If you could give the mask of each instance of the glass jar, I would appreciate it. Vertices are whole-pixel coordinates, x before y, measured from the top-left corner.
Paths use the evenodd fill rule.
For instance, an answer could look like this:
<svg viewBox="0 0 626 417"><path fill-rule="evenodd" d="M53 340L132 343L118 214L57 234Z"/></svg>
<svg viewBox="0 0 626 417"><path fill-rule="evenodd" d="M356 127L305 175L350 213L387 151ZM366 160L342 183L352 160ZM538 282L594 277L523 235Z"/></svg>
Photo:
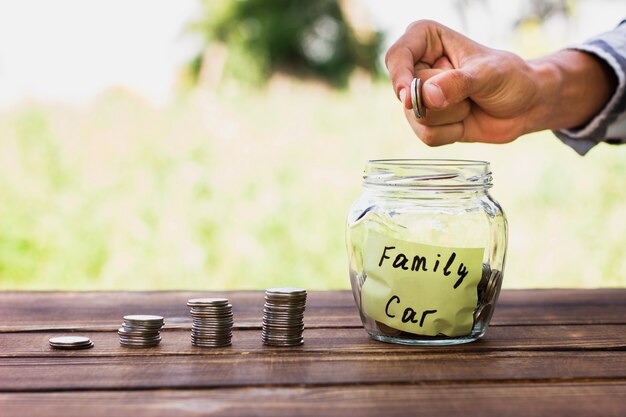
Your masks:
<svg viewBox="0 0 626 417"><path fill-rule="evenodd" d="M488 193L493 183L488 162L459 160L372 160L367 163L364 175L364 192L352 205L347 220L347 243L352 290L364 327L370 336L378 341L414 345L452 345L475 341L486 332L501 289L507 242L507 223L502 208Z"/></svg>

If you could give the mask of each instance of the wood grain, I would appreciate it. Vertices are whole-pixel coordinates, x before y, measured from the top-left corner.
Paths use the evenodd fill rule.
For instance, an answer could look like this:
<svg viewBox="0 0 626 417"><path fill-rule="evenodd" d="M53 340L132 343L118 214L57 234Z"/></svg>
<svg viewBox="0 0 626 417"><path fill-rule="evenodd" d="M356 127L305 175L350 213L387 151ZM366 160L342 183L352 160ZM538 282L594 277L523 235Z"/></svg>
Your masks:
<svg viewBox="0 0 626 417"><path fill-rule="evenodd" d="M264 295L261 291L225 292L90 292L86 293L50 292L0 292L0 317L6 318L0 322L0 332L61 329L104 330L116 330L124 314L159 314L165 316L169 327L190 328L190 319L186 303L187 299L200 296L226 296L232 302L237 328L260 328ZM595 290L513 290L503 291L492 321L492 326L520 325L591 324L626 324L626 289L599 289ZM350 327L362 327L350 292L346 291L331 292L311 292L308 298L305 322L308 328Z"/></svg>
<svg viewBox="0 0 626 417"><path fill-rule="evenodd" d="M66 293L60 292L0 293L0 416L209 415L269 415L336 416L355 415L572 416L626 416L626 290L536 290L504 291L487 335L476 343L453 347L423 348L386 344L371 340L363 330L350 292L310 292L306 315L305 346L293 348L272 348L261 345L260 332L263 292L234 292ZM190 320L185 300L200 296L228 296L234 307L236 325L232 347L213 349L192 348L189 341ZM154 313L166 316L162 345L153 349L127 349L119 346L116 331L124 313ZM93 349L81 351L54 351L46 345L49 337L70 332L87 335L97 344Z"/></svg>
<svg viewBox="0 0 626 417"><path fill-rule="evenodd" d="M291 349L286 353L275 349L264 354L193 356L172 356L100 357L96 360L92 357L3 358L0 368L0 391L86 390L177 388L233 387L279 385L334 385L388 383L403 384L455 382L537 381L614 380L626 380L626 355L620 352L541 352L437 353L416 352L387 355L372 353L334 355L301 352Z"/></svg>
<svg viewBox="0 0 626 417"><path fill-rule="evenodd" d="M264 301L263 291L217 292L68 292L0 292L0 317L11 318L0 322L0 332L13 331L49 330L54 329L115 330L120 326L123 316L127 314L156 314L164 316L168 327L190 328L191 324L189 309L186 305L188 299L202 297L227 297L233 306L237 328L260 328ZM313 292L308 295L306 321L308 327L362 326L351 293L344 292Z"/></svg>
<svg viewBox="0 0 626 417"><path fill-rule="evenodd" d="M453 415L491 417L529 417L588 416L623 417L626 406L626 382L611 383L507 384L416 386L381 385L338 387L246 388L209 390L171 390L123 392L75 392L0 394L0 408L2 417L31 417L57 415L67 417L148 416L152 417L189 416L323 416L327 417L352 415L377 417Z"/></svg>
<svg viewBox="0 0 626 417"><path fill-rule="evenodd" d="M626 349L626 325L564 325L560 326L503 326L490 328L484 338L472 344L444 347L417 347L383 343L372 340L362 328L328 329L305 329L305 344L295 349L299 352L304 352L337 354L361 352L387 354L417 352L431 353L436 352L473 352L537 350L550 351L583 350L611 350ZM225 349L204 349L195 347L190 344L190 334L189 330L162 330L162 342L158 348L140 349L130 349L119 346L117 332L80 332L76 333L54 332L34 332L0 333L0 358L18 357L65 356L71 357L128 356L204 355L209 356L277 352L262 345L259 330L235 330L233 334L233 346ZM48 339L52 336L75 334L90 337L95 344L93 349L71 351L52 350L48 345Z"/></svg>

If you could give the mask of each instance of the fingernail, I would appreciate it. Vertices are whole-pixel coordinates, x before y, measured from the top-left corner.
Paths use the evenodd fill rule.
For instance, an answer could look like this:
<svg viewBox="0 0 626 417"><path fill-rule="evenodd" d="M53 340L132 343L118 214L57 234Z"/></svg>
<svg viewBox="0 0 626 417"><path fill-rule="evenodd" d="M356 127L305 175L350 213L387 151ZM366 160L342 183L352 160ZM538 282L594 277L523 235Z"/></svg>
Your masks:
<svg viewBox="0 0 626 417"><path fill-rule="evenodd" d="M406 95L406 92L404 88L402 88L399 92L399 97L401 102L404 104Z"/></svg>
<svg viewBox="0 0 626 417"><path fill-rule="evenodd" d="M429 83L425 83L423 87L424 93L428 98L429 103L435 108L439 108L443 106L445 102L445 98L441 90L437 85Z"/></svg>

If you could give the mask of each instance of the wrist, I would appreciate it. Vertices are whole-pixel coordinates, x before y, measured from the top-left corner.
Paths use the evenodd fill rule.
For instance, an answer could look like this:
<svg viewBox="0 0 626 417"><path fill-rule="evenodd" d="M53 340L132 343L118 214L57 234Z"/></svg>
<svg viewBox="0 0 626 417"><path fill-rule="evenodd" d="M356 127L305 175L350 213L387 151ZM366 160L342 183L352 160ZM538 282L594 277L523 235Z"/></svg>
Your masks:
<svg viewBox="0 0 626 417"><path fill-rule="evenodd" d="M598 58L587 53L575 50L563 50L551 55L528 62L536 82L537 90L533 100L531 115L529 119L529 131L548 129L556 130L563 129L574 129L586 124L602 110L614 92L617 84L615 73L609 66Z"/></svg>
<svg viewBox="0 0 626 417"><path fill-rule="evenodd" d="M562 90L565 83L564 75L555 61L554 55L540 58L528 62L531 69L531 75L535 81L535 90L531 103L528 121L527 132L533 132L548 129L554 129L553 125L558 124L557 120L559 112L558 105L564 98L565 92Z"/></svg>

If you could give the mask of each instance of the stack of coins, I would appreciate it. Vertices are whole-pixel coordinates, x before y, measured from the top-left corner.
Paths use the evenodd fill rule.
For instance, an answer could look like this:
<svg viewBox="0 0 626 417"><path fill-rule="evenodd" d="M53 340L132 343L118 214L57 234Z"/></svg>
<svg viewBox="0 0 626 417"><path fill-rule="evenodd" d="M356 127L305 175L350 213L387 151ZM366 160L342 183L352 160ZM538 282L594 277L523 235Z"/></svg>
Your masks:
<svg viewBox="0 0 626 417"><path fill-rule="evenodd" d="M56 349L72 350L83 349L87 349L93 347L94 345L90 338L81 336L61 336L59 337L54 337L49 339L49 344L51 348Z"/></svg>
<svg viewBox="0 0 626 417"><path fill-rule="evenodd" d="M154 347L158 346L161 340L160 331L164 324L164 317L155 315L128 315L123 317L123 327L118 329L118 333L121 345L125 347L139 348L150 347Z"/></svg>
<svg viewBox="0 0 626 417"><path fill-rule="evenodd" d="M487 302L494 303L499 293L501 278L502 280L502 273L496 269L492 269L489 281L486 288L485 294Z"/></svg>
<svg viewBox="0 0 626 417"><path fill-rule="evenodd" d="M234 322L232 310L232 306L226 298L200 298L196 299L190 299L187 304L191 308L190 312L193 320L191 334L191 341L192 345L200 347L221 347L231 345L232 333L232 329Z"/></svg>
<svg viewBox="0 0 626 417"><path fill-rule="evenodd" d="M502 278L502 272L496 269L491 269L489 264L483 264L482 276L478 286L478 295L479 303L474 313L474 318L475 322L481 321L485 323L489 321L493 312L493 307L498 296Z"/></svg>
<svg viewBox="0 0 626 417"><path fill-rule="evenodd" d="M297 346L303 344L303 335L304 325L303 320L307 294L305 289L299 288L281 287L266 290L263 320L262 340L264 344L272 346Z"/></svg>
<svg viewBox="0 0 626 417"><path fill-rule="evenodd" d="M425 107L424 106L422 94L422 80L419 78L414 78L411 83L410 90L410 95L414 113L416 119L421 119L426 117Z"/></svg>

